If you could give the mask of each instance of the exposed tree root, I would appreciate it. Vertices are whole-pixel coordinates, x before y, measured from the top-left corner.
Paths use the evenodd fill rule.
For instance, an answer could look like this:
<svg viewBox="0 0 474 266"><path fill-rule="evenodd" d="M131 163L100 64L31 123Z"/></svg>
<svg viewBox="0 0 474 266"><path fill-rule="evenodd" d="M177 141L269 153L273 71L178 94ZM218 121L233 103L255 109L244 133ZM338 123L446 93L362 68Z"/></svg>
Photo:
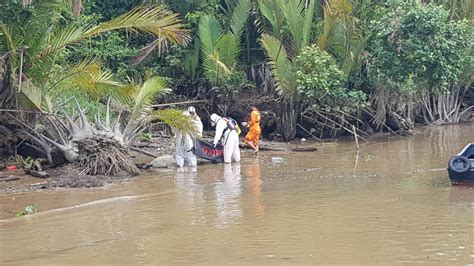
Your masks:
<svg viewBox="0 0 474 266"><path fill-rule="evenodd" d="M118 174L122 172L126 172L132 175L139 175L139 170L133 162L132 162L127 154L126 150L115 141L106 138L96 137L91 138L88 138L78 141L79 153L79 158L74 164L82 169L81 173L89 175L100 175L109 176Z"/></svg>

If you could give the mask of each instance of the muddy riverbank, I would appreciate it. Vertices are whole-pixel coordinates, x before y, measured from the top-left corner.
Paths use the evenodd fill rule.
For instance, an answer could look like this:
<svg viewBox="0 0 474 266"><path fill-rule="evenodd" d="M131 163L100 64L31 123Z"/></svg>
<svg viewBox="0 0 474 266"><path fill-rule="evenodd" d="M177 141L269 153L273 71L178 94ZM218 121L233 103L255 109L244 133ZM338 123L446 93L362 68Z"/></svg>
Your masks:
<svg viewBox="0 0 474 266"><path fill-rule="evenodd" d="M9 171L5 169L0 170L0 181L0 193L14 193L41 190L54 190L60 188L99 188L130 181L131 179L138 178L142 175L148 175L151 171L142 169L139 176L132 176L126 173L112 176L93 176L82 174L80 169L70 164L58 167L45 169L48 174L48 178L38 178L25 174L23 170L19 168L13 171ZM150 164L156 157L173 155L175 146L173 137L163 136L157 136L147 141L137 141L130 152L133 161L138 165L143 167L146 164ZM269 151L297 151L304 152L317 150L313 146L318 144L314 142L307 142L295 141L291 143L273 142L262 141L262 152ZM210 162L203 160L198 160L199 166ZM14 160L5 161L1 164L15 164ZM207 132L206 139L210 139L213 132ZM175 169L177 165L171 164L166 168ZM245 153L246 147L242 143L242 149ZM14 178L18 180L4 181Z"/></svg>

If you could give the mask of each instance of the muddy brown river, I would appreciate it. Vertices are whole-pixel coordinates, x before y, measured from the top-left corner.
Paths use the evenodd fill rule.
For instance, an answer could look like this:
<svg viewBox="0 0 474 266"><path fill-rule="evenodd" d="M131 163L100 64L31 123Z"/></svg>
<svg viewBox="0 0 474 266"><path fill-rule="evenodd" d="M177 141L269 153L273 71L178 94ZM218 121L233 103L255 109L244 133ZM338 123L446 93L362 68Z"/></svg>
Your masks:
<svg viewBox="0 0 474 266"><path fill-rule="evenodd" d="M240 165L201 165L197 172L170 170L152 171L129 182L101 189L67 189L0 195L1 218L0 225L0 265L21 264L195 264L199 263L216 264L410 264L416 263L469 265L474 263L474 187L451 187L446 171L447 161L467 143L474 141L474 124L456 126L421 128L414 137L378 137L361 144L360 152L356 155L354 142L350 140L335 143L307 144L319 148L317 152L305 153L263 152L257 156L246 152ZM30 216L14 218L14 213L30 204L36 204L39 212ZM282 157L282 161L271 157Z"/></svg>

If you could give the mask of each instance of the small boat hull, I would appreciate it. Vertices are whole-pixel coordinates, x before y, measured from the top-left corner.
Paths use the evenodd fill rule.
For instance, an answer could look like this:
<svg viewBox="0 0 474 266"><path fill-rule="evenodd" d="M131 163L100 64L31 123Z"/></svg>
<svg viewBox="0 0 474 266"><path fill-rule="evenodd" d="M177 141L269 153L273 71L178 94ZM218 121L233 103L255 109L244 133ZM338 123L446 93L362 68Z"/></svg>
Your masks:
<svg viewBox="0 0 474 266"><path fill-rule="evenodd" d="M474 143L470 143L463 148L461 152L451 158L448 164L448 172L450 180L453 185L474 185Z"/></svg>
<svg viewBox="0 0 474 266"><path fill-rule="evenodd" d="M452 184L455 185L474 185L474 171L472 170L469 171L464 173L458 173L453 171L448 168L449 177Z"/></svg>

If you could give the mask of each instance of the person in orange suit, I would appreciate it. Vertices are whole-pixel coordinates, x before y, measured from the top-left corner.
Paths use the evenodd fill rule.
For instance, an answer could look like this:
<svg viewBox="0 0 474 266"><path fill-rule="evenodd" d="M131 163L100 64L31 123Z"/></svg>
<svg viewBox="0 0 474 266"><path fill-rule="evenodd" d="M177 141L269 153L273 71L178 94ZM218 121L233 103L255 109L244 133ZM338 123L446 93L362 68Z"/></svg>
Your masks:
<svg viewBox="0 0 474 266"><path fill-rule="evenodd" d="M261 116L259 111L255 106L251 106L251 110L250 117L248 123L244 122L243 125L249 127L249 131L246 136L245 139L245 143L251 147L255 152L259 152L259 141L261 133L260 122Z"/></svg>

